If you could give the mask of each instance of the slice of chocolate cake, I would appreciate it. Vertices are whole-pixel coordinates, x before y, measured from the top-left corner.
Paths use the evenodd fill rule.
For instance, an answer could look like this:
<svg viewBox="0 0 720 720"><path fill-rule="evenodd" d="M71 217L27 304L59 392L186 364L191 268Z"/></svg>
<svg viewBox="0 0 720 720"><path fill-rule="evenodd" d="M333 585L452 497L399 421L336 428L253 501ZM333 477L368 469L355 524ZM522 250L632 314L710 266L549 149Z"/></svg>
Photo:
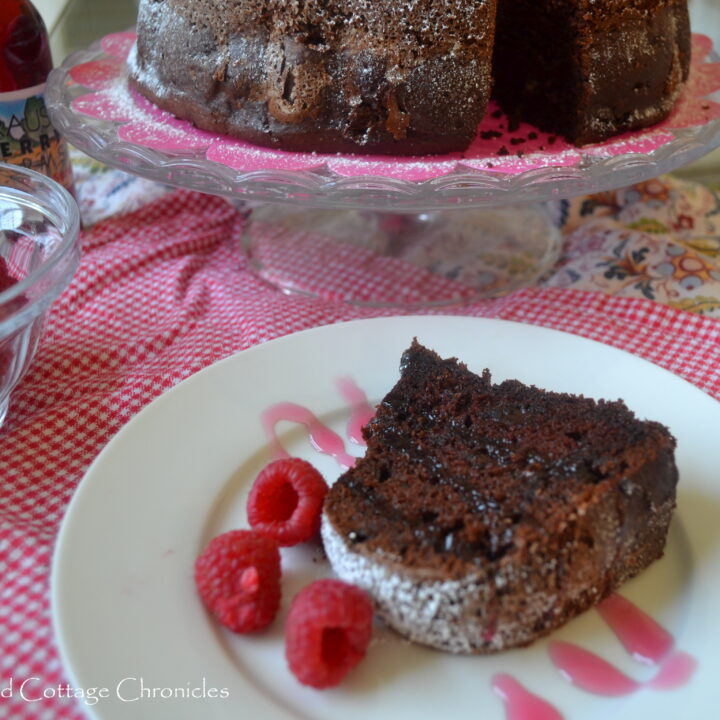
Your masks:
<svg viewBox="0 0 720 720"><path fill-rule="evenodd" d="M401 360L401 379L380 403L376 416L363 431L368 444L366 456L334 483L325 500L322 533L326 551L336 575L365 589L374 597L379 613L389 625L412 640L453 652L489 652L528 644L594 604L662 555L674 506L677 472L674 460L675 440L665 427L656 422L638 420L622 401L610 402L542 390L512 380L493 385L488 370L478 377L455 359L444 359L414 341Z"/></svg>
<svg viewBox="0 0 720 720"><path fill-rule="evenodd" d="M496 38L494 46L493 69L495 97L511 118L524 120L548 132L557 133L579 146L601 141L623 132L651 126L669 115L684 86L689 73L691 46L687 0L505 0L498 3Z"/></svg>

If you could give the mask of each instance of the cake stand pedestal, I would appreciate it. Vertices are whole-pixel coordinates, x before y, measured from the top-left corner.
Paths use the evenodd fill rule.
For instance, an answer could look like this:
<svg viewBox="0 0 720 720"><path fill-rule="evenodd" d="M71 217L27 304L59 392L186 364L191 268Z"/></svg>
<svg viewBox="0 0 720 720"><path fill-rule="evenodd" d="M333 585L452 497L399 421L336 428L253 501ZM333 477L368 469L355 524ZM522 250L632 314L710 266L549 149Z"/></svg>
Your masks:
<svg viewBox="0 0 720 720"><path fill-rule="evenodd" d="M131 31L108 36L87 50L71 55L49 78L46 100L55 126L77 148L108 165L166 184L223 196L236 203L247 216L239 243L253 271L278 290L362 305L416 308L452 304L500 294L534 283L555 264L561 248L557 201L641 182L691 162L720 145L720 106L712 97L720 88L720 63L715 63L709 39L694 35L692 78L673 115L662 125L580 150L527 125L512 129L500 112L489 113L469 150L457 155L420 158L398 158L281 152L201 131L157 108L128 87L127 58L136 37Z"/></svg>
<svg viewBox="0 0 720 720"><path fill-rule="evenodd" d="M284 292L336 299L360 305L422 307L451 304L504 293L532 284L556 262L561 246L560 233L546 204L494 209L462 209L402 214L368 210L334 210L265 204L252 209L244 228L242 244L252 269L267 282Z"/></svg>

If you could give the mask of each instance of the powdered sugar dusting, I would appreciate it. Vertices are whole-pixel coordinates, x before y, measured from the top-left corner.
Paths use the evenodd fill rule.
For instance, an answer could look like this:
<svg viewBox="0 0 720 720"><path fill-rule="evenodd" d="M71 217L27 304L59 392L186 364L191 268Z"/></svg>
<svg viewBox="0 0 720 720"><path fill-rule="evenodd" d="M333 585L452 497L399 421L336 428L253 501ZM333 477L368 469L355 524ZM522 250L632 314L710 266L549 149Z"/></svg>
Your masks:
<svg viewBox="0 0 720 720"><path fill-rule="evenodd" d="M116 98L108 93L98 93L81 96L72 101L71 107L78 112L86 116L93 118L121 123L128 123L134 120L132 109L121 99ZM122 125L118 128L118 132L123 129Z"/></svg>
<svg viewBox="0 0 720 720"><path fill-rule="evenodd" d="M673 140L674 134L666 130L653 130L642 133L624 133L604 142L583 148L587 154L601 158L611 156L623 155L628 153L647 154Z"/></svg>
<svg viewBox="0 0 720 720"><path fill-rule="evenodd" d="M101 59L76 66L71 70L70 75L74 82L97 91L93 94L81 95L72 102L72 108L90 117L122 123L118 129L118 138L154 149L177 152L186 152L208 148L218 136L196 128L191 122L178 118L166 111L162 110L128 86L129 63L133 56L134 46L130 46L130 55L127 63L115 57ZM125 45L118 43L112 46L117 53Z"/></svg>
<svg viewBox="0 0 720 720"><path fill-rule="evenodd" d="M124 61L115 57L108 57L92 62L81 64L71 69L69 74L72 80L76 83L93 90L104 90L116 84L118 79L124 72Z"/></svg>
<svg viewBox="0 0 720 720"><path fill-rule="evenodd" d="M222 164L237 170L249 172L259 170L303 170L323 167L327 156L311 153L296 153L264 148L242 141L224 137L218 137L208 149L206 156L208 160Z"/></svg>
<svg viewBox="0 0 720 720"><path fill-rule="evenodd" d="M557 583L548 579L557 571L557 560L551 556L542 561L544 579L535 584L540 566L531 567L540 555L496 565L490 573L481 564L460 579L445 579L440 570L406 567L400 559L381 550L366 551L360 543L354 544L351 531L346 539L340 535L327 515L323 514L321 528L324 549L335 575L366 590L375 601L377 612L388 625L410 640L455 653L491 652L528 643L567 620L567 608L598 603L606 589L609 567L594 566L589 575L583 572L572 582ZM637 541L634 535L623 532L618 518L610 517L611 513L600 513L605 525L597 528L596 541L607 548L615 548L617 552L607 553L607 560L617 565L613 580L618 586L637 573ZM670 498L655 509L648 519L649 533L665 537L675 507L674 498ZM520 606L513 604L520 599Z"/></svg>
<svg viewBox="0 0 720 720"><path fill-rule="evenodd" d="M112 57L124 61L129 55L131 48L135 45L136 36L133 31L124 31L107 35L101 39L101 47L106 54Z"/></svg>
<svg viewBox="0 0 720 720"><path fill-rule="evenodd" d="M158 98L162 98L166 97L168 93L167 88L161 80L155 70L152 66L140 67L138 60L137 50L137 46L134 42L127 57L127 69L125 74L126 78L131 75L138 78L146 88L147 88ZM158 16L158 22L167 22L163 15Z"/></svg>
<svg viewBox="0 0 720 720"><path fill-rule="evenodd" d="M454 653L491 652L532 640L534 633L531 629L534 623L550 616L558 598L554 595L540 592L533 593L532 602L527 604L524 616L505 623L498 622L490 600L495 594L495 589L515 580L513 566L507 566L490 578L481 569L458 580L447 580L396 569L397 563L377 552L374 560L352 549L337 532L328 518L323 514L321 531L325 551L334 571L341 579L365 589L374 599L378 613L388 625L410 640Z"/></svg>

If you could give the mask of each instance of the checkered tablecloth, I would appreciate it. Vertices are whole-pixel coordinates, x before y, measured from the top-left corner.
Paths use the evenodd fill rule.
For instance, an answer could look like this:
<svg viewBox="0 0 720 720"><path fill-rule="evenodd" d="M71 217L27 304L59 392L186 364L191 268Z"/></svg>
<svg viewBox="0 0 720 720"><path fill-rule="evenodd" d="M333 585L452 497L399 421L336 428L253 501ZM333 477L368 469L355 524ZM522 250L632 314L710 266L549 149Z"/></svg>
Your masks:
<svg viewBox="0 0 720 720"><path fill-rule="evenodd" d="M0 719L83 718L81 706L71 699L56 697L27 702L18 695L19 684L31 677L35 695L48 688L55 691L67 683L54 641L49 604L49 575L53 546L66 506L89 464L118 430L156 396L212 362L272 338L323 324L390 313L384 310L363 310L331 301L286 297L258 280L246 266L236 244L243 216L224 200L181 190L158 194L149 204L96 221L82 236L83 264L70 287L53 307L37 359L13 397L7 422L0 434ZM641 356L685 378L716 398L720 397L720 325L714 317L713 250L683 243L683 223L701 223L699 211L685 208L688 219L679 223L665 217L669 193L702 193L696 188L679 188L668 181L654 188L643 187L592 199L566 209L568 246L559 267L544 287L526 289L498 299L474 303L450 312L542 325L598 340ZM706 304L698 300L696 281L681 295L681 263L661 268L643 261L658 249L662 232L670 236L671 258L703 251ZM627 237L653 246L647 253L633 256ZM592 219L595 240L584 240L579 227ZM713 216L709 210L702 214L704 236ZM681 308L688 297L694 298L694 314ZM1 696L12 680L16 692ZM638 213L638 197L649 210ZM649 202L664 194L661 204Z"/></svg>

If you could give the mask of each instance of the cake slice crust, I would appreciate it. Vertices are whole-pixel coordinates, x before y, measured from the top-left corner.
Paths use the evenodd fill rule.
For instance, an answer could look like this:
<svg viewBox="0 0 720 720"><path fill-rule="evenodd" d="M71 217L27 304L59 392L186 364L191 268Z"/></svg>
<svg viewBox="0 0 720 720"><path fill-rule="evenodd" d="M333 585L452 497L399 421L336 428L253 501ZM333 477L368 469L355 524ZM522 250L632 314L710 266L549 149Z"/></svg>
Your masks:
<svg viewBox="0 0 720 720"><path fill-rule="evenodd" d="M488 370L478 376L454 359L444 360L415 341L402 357L400 380L379 405L376 416L364 431L368 446L365 457L336 481L326 497L322 530L326 551L337 575L370 591L385 622L412 640L454 652L489 652L529 643L594 604L662 555L675 501L677 474L673 456L675 440L660 423L639 420L622 404L545 391L514 381L493 384Z"/></svg>

